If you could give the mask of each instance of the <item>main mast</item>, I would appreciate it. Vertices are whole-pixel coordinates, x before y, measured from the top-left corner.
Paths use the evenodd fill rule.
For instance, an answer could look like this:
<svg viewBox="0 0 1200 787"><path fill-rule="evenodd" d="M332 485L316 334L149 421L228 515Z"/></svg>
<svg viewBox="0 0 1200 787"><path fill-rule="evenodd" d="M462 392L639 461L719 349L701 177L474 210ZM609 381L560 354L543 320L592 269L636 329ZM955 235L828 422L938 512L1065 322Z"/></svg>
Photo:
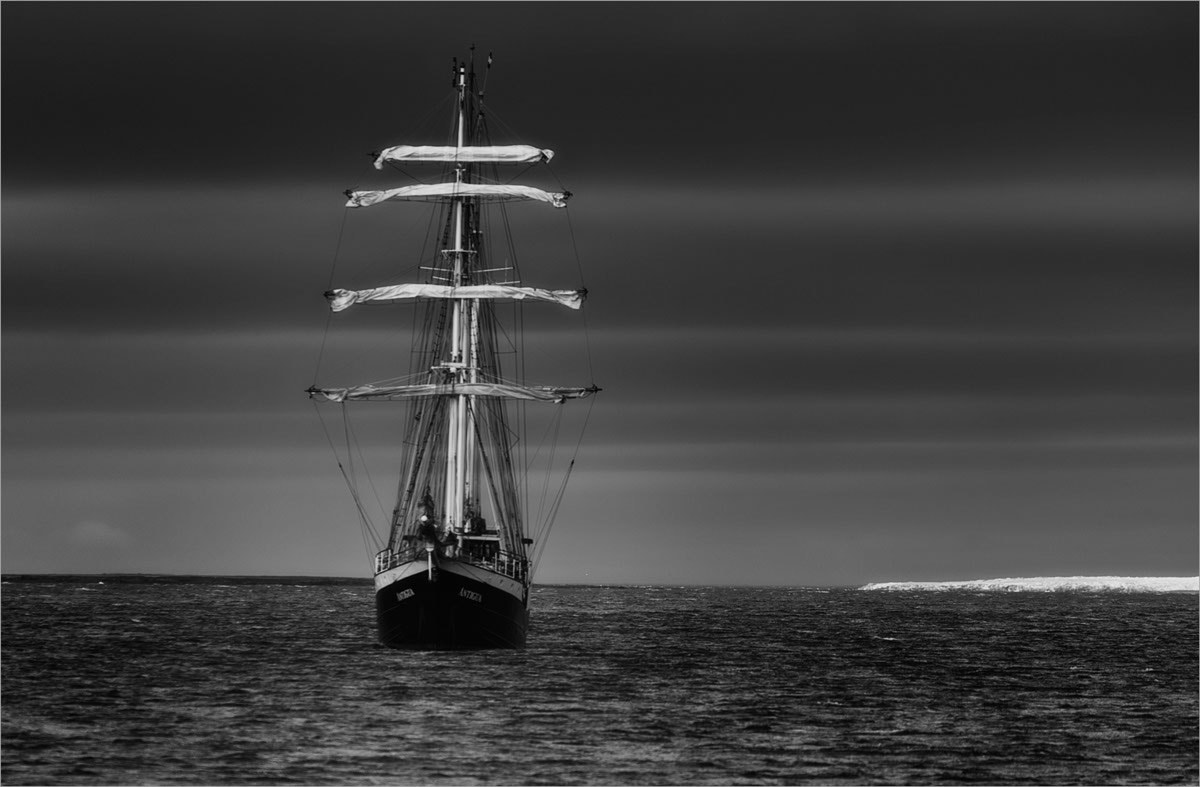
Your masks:
<svg viewBox="0 0 1200 787"><path fill-rule="evenodd" d="M464 522L464 504L468 489L467 475L470 430L468 394L455 395L447 437L447 484L444 508L447 528L460 530ZM448 373L457 382L475 381L476 361L471 350L470 331L465 323L467 314L474 315L475 303L454 298L452 306L452 347ZM467 258L473 250L463 248L467 196L455 196L453 203L454 238L452 283L456 288L467 284ZM467 183L466 166L459 157L466 141L467 103L467 75L465 65L460 64L457 72L458 110L455 155L455 184Z"/></svg>

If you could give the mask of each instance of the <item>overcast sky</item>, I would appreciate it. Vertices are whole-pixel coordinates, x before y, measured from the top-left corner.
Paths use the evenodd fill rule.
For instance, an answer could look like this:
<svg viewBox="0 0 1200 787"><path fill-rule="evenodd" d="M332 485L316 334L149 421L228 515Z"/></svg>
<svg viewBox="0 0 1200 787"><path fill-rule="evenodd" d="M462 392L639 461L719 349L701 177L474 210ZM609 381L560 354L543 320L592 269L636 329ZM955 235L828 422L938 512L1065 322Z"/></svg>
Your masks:
<svg viewBox="0 0 1200 787"><path fill-rule="evenodd" d="M473 44L496 55L487 90L499 142L528 142L556 150L551 177L531 171L523 182L572 190L570 217L590 297L586 308L595 380L603 388L538 581L838 585L874 581L1094 574L1197 574L1197 6L1193 3L834 4L322 3L83 4L6 2L3 6L3 571L8 572L140 572L369 576L354 510L304 389L313 381L346 188L402 184L374 172L366 153L392 144L440 141L404 138L448 97L450 60ZM514 206L538 286L575 286L574 260L554 257L541 233L561 233L562 216L543 206ZM382 205L347 253L368 259L371 241L423 231L418 212ZM362 329L353 347L387 352L378 332ZM556 384L588 383L568 368Z"/></svg>

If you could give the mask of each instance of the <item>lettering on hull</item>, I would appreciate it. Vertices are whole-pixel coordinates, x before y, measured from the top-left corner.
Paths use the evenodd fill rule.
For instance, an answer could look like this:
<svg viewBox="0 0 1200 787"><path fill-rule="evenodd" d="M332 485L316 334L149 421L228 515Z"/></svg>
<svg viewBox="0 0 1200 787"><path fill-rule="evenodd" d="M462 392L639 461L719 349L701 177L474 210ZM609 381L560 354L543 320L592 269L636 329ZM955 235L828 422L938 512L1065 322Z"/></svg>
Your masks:
<svg viewBox="0 0 1200 787"><path fill-rule="evenodd" d="M412 581L420 582L424 577L405 578L381 588L376 594L377 620L380 641L388 647L423 650L449 650L491 648L520 648L525 646L528 615L523 598L489 586L447 585L447 580L458 578L446 571L439 585L406 585Z"/></svg>

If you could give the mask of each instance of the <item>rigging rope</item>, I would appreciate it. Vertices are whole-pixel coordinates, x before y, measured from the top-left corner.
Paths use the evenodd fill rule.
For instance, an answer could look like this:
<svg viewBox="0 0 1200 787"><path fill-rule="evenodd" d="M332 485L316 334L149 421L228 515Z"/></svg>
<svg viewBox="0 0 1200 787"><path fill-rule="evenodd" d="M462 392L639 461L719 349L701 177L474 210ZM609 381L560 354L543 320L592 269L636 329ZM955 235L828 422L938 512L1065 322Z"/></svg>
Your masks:
<svg viewBox="0 0 1200 787"><path fill-rule="evenodd" d="M386 517L386 513L381 500L374 484L364 455L362 451L362 445L354 431L349 418L349 410L345 402L342 403L343 417L348 438L348 442L347 451L351 441L358 453L358 457L377 505L379 508L381 516Z"/></svg>
<svg viewBox="0 0 1200 787"><path fill-rule="evenodd" d="M585 291L587 288L576 236L568 205L564 210L565 214L574 257L581 286ZM587 318L586 302L580 310L583 322L585 341L585 349L587 358L590 381L593 385L595 381L590 338L590 331ZM554 178L560 190L566 191L565 185L547 161L546 168Z"/></svg>
<svg viewBox="0 0 1200 787"><path fill-rule="evenodd" d="M346 404L342 403L343 426L346 446L347 446L347 459L349 466L349 479L352 483L353 490L352 492L364 526L364 531L369 529L373 536L373 540L378 544L379 538L362 503L353 458L353 452L352 448L353 442L349 419L349 412Z"/></svg>
<svg viewBox="0 0 1200 787"><path fill-rule="evenodd" d="M554 502L551 507L550 513L545 522L539 529L539 534L535 541L537 548L535 557L530 567L529 577L531 584L549 538L550 532L557 518L569 479L576 462L595 402L595 397L589 398L589 403L574 451L559 488Z"/></svg>
<svg viewBox="0 0 1200 787"><path fill-rule="evenodd" d="M344 232L350 209L346 208L343 213L330 271L329 280L326 289L327 291L333 289L335 274L343 239ZM332 310L327 310L327 317L313 375L312 387L316 387L331 326L333 314Z"/></svg>
<svg viewBox="0 0 1200 787"><path fill-rule="evenodd" d="M585 342L585 350L587 358L589 378L590 383L594 385L595 381L590 338L590 330L587 316L586 301L580 308L580 312L583 323ZM569 209L565 212L579 276L581 288L587 290L581 262Z"/></svg>
<svg viewBox="0 0 1200 787"><path fill-rule="evenodd" d="M538 513L535 521L541 521L548 493L551 471L554 465L554 458L557 451L559 435L563 416L564 408L560 405L551 423L553 430L553 435L550 442L550 451L547 460L547 472L543 480ZM536 460L536 453L534 459Z"/></svg>
<svg viewBox="0 0 1200 787"><path fill-rule="evenodd" d="M318 419L339 469L347 485L360 517L360 529L364 544L364 548L368 561L373 561L373 554L368 543L368 535L375 544L377 553L381 541L364 509L356 487L341 460L321 412L319 405L314 401L314 409L317 413Z"/></svg>

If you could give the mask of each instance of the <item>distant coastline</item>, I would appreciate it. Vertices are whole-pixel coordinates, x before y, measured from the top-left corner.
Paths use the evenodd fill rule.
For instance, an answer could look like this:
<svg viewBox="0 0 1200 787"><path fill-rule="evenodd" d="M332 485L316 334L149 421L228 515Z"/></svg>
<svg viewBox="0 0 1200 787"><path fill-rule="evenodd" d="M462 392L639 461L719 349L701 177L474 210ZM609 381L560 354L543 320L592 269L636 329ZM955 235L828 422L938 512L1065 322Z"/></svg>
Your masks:
<svg viewBox="0 0 1200 787"><path fill-rule="evenodd" d="M66 582L128 584L197 584L232 585L372 585L372 579L366 578L308 576L246 576L148 574L0 574L0 581L6 582L53 583Z"/></svg>
<svg viewBox="0 0 1200 787"><path fill-rule="evenodd" d="M1200 592L1200 577L1129 577L1107 576L1075 576L1071 577L1042 577L1008 578L962 581L910 582L905 581L872 583L862 586L860 590L879 591L926 591L969 590L999 592L1085 592L1092 591L1161 593L1166 592Z"/></svg>

